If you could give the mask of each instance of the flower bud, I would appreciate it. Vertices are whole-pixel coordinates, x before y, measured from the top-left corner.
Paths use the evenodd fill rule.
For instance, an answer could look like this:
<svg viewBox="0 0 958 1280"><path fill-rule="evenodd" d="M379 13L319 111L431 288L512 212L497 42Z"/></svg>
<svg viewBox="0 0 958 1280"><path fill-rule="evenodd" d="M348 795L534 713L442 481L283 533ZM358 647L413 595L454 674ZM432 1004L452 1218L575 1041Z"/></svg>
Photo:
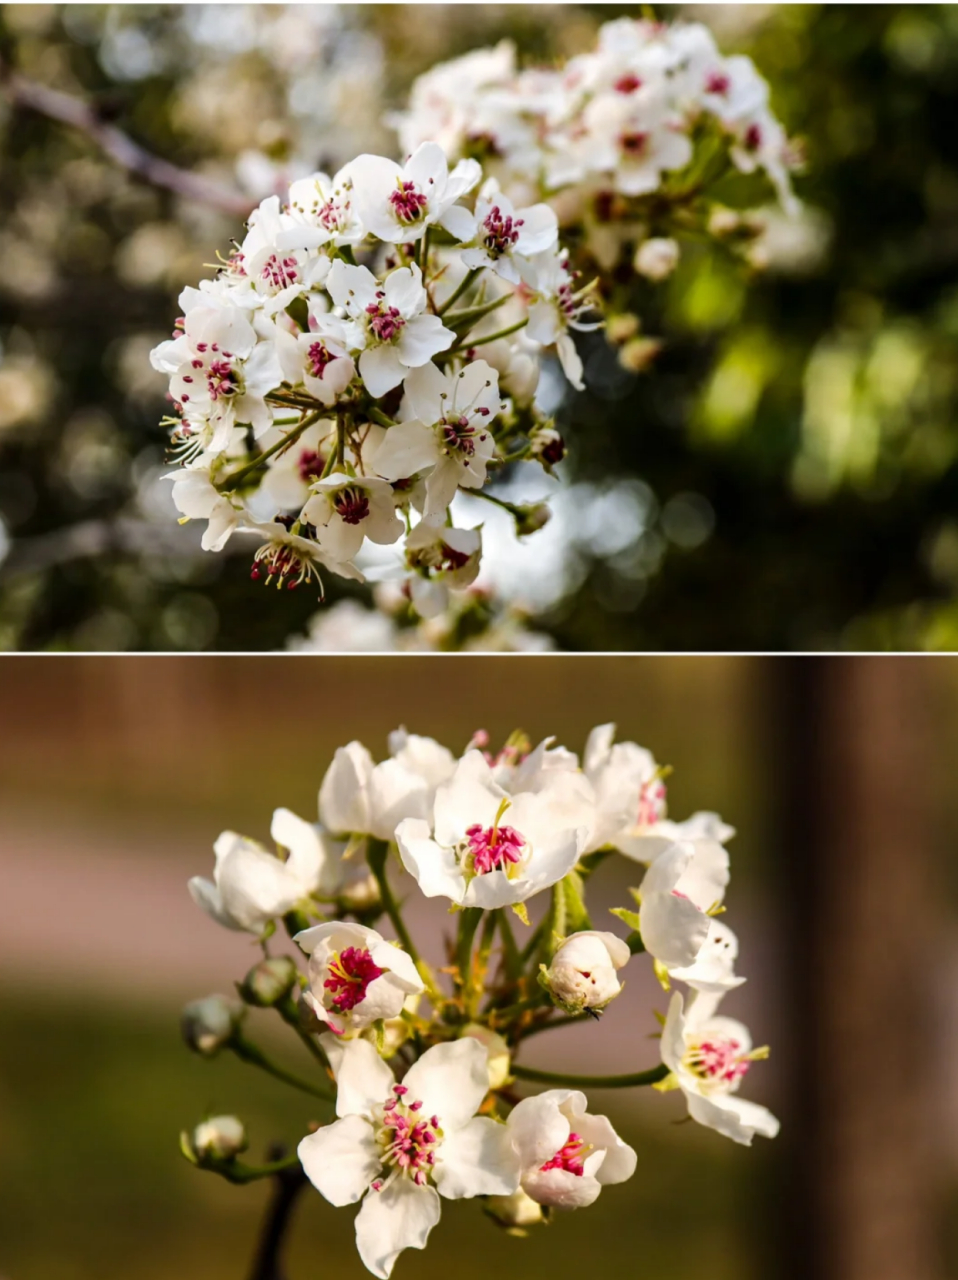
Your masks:
<svg viewBox="0 0 958 1280"><path fill-rule="evenodd" d="M293 990L299 976L296 965L289 956L266 958L250 969L239 988L241 996L246 1003L259 1007L272 1007L278 1003Z"/></svg>
<svg viewBox="0 0 958 1280"><path fill-rule="evenodd" d="M342 909L355 915L359 915L377 910L382 902L379 884L374 875L364 866L358 869L355 877L349 879L338 893L338 901Z"/></svg>
<svg viewBox="0 0 958 1280"><path fill-rule="evenodd" d="M242 1006L224 996L216 994L193 1002L185 1007L181 1016L181 1031L184 1041L190 1049L203 1056L213 1056L229 1042L244 1016Z"/></svg>
<svg viewBox="0 0 958 1280"><path fill-rule="evenodd" d="M517 535L521 537L534 533L546 525L551 517L551 509L545 503L517 505L511 509L514 517Z"/></svg>
<svg viewBox="0 0 958 1280"><path fill-rule="evenodd" d="M562 436L555 428L543 426L536 429L530 437L530 443L532 456L538 459L548 466L554 466L564 459L566 451L565 444Z"/></svg>
<svg viewBox="0 0 958 1280"><path fill-rule="evenodd" d="M611 933L596 931L583 931L570 936L558 948L548 969L543 969L541 980L556 1004L569 1012L576 1013L589 1009L601 1010L622 990L616 972L626 964L631 954L626 943Z"/></svg>
<svg viewBox="0 0 958 1280"><path fill-rule="evenodd" d="M638 316L632 313L623 313L609 316L606 322L606 335L610 342L616 345L621 345L637 335L639 331L640 323Z"/></svg>
<svg viewBox="0 0 958 1280"><path fill-rule="evenodd" d="M477 1023L469 1023L463 1029L461 1035L476 1039L484 1046L487 1052L489 1079L489 1088L495 1090L504 1087L510 1080L511 1053L506 1040L500 1035L489 1028Z"/></svg>
<svg viewBox="0 0 958 1280"><path fill-rule="evenodd" d="M622 367L631 372L638 373L645 371L655 359L662 347L662 342L658 339L647 337L635 337L624 345L619 352L619 362Z"/></svg>
<svg viewBox="0 0 958 1280"><path fill-rule="evenodd" d="M195 1127L188 1143L200 1164L205 1160L228 1160L245 1150L248 1144L245 1129L242 1123L236 1116L224 1115L211 1118Z"/></svg>
<svg viewBox="0 0 958 1280"><path fill-rule="evenodd" d="M497 1222L511 1232L518 1234L524 1234L523 1228L543 1222L544 1216L542 1206L528 1196L526 1192L520 1188L509 1196L491 1196L486 1199L484 1207L489 1215Z"/></svg>
<svg viewBox="0 0 958 1280"><path fill-rule="evenodd" d="M634 265L636 271L653 282L659 282L667 278L674 270L678 263L680 254L679 246L674 239L662 237L653 237L640 244L635 254Z"/></svg>

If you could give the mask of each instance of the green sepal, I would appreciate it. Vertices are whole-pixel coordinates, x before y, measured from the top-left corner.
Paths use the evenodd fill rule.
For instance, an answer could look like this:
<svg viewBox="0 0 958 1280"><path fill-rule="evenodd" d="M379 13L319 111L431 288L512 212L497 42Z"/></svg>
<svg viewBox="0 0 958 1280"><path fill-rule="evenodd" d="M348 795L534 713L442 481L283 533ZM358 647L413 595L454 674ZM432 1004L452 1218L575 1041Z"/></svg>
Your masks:
<svg viewBox="0 0 958 1280"><path fill-rule="evenodd" d="M622 920L632 930L636 932L640 932L640 917L638 912L625 908L611 908L610 913Z"/></svg>

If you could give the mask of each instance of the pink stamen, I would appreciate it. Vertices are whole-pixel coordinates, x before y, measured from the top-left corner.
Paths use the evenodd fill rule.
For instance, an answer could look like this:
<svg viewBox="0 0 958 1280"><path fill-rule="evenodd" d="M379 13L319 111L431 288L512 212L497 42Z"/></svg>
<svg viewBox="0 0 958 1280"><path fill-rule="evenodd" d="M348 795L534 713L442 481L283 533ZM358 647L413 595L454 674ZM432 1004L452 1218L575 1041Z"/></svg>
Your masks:
<svg viewBox="0 0 958 1280"><path fill-rule="evenodd" d="M393 342L407 322L396 307L387 307L383 301L376 303L369 304L366 308L366 313L369 317L369 326L376 339L383 343Z"/></svg>
<svg viewBox="0 0 958 1280"><path fill-rule="evenodd" d="M326 367L339 357L330 353L324 342L316 341L309 346L307 353L310 374L317 379L322 379Z"/></svg>
<svg viewBox="0 0 958 1280"><path fill-rule="evenodd" d="M666 811L666 788L664 783L658 776L644 783L640 788L637 818L637 826L642 827L651 826L664 818Z"/></svg>
<svg viewBox="0 0 958 1280"><path fill-rule="evenodd" d="M519 863L526 843L521 834L511 827L503 825L496 827L483 828L480 824L474 824L466 830L468 852L474 873L478 875L487 874L495 870L502 870Z"/></svg>
<svg viewBox="0 0 958 1280"><path fill-rule="evenodd" d="M353 486L338 491L334 497L333 504L335 510L347 524L354 525L358 524L369 515L370 505L367 493L359 487Z"/></svg>
<svg viewBox="0 0 958 1280"><path fill-rule="evenodd" d="M419 221L428 204L428 200L410 180L399 184L396 190L392 191L389 196L389 201L398 220L405 226Z"/></svg>
<svg viewBox="0 0 958 1280"><path fill-rule="evenodd" d="M751 1064L748 1059L742 1052L742 1046L736 1040L712 1040L701 1042L692 1052L692 1067L696 1073L708 1079L731 1085L742 1079L748 1071Z"/></svg>
<svg viewBox="0 0 958 1280"><path fill-rule="evenodd" d="M332 993L331 1006L336 1013L346 1013L364 1000L369 984L385 972L375 964L368 949L348 947L342 951L329 963L329 975L324 982L324 988Z"/></svg>
<svg viewBox="0 0 958 1280"><path fill-rule="evenodd" d="M623 151L632 156L638 156L644 153L647 147L648 140L649 136L647 132L634 131L622 134L620 138L620 144Z"/></svg>
<svg viewBox="0 0 958 1280"><path fill-rule="evenodd" d="M626 73L615 82L613 88L620 93L626 95L636 91L642 84L642 80L637 76L631 73Z"/></svg>
<svg viewBox="0 0 958 1280"><path fill-rule="evenodd" d="M561 1149L549 1160L540 1167L542 1172L557 1169L569 1172L578 1177L583 1176L584 1172L583 1158L587 1150L586 1145L581 1137L572 1131L568 1139Z"/></svg>
<svg viewBox="0 0 958 1280"><path fill-rule="evenodd" d="M261 277L270 286L276 289L284 289L297 282L298 278L298 263L294 257L286 257L281 259L274 253L268 258L261 271Z"/></svg>
<svg viewBox="0 0 958 1280"><path fill-rule="evenodd" d="M494 258L498 258L513 248L521 235L520 229L524 224L524 219L516 219L502 214L500 207L496 205L490 211L483 223L485 231L483 242L488 253Z"/></svg>

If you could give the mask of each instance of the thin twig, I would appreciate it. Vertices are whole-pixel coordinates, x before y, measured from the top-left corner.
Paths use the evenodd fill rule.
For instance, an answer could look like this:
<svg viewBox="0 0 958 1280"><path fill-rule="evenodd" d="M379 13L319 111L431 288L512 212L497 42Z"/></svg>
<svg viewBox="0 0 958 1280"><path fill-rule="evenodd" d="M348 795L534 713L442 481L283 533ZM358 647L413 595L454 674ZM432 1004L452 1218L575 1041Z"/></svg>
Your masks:
<svg viewBox="0 0 958 1280"><path fill-rule="evenodd" d="M181 168L152 154L130 138L122 130L100 118L95 107L77 97L27 79L0 64L0 90L13 106L26 108L86 133L117 164L156 186L170 190L181 196L213 207L233 216L244 218L249 215L254 203L250 198L203 176Z"/></svg>
<svg viewBox="0 0 958 1280"><path fill-rule="evenodd" d="M285 1280L285 1272L282 1255L286 1235L297 1199L307 1180L302 1168L298 1165L278 1173L273 1182L273 1193L263 1225L255 1256L249 1275L249 1280Z"/></svg>

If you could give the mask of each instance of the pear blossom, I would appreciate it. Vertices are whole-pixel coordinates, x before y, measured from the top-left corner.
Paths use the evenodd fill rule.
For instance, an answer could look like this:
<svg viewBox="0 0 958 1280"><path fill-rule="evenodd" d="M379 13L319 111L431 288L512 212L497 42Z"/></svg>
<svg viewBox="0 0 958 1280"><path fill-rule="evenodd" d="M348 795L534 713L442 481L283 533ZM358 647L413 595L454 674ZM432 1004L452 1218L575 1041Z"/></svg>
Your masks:
<svg viewBox="0 0 958 1280"><path fill-rule="evenodd" d="M298 433L289 445L272 455L260 488L278 510L301 510L309 497L310 485L321 478L329 455L336 446L336 420L324 418ZM283 428L275 428L262 438L265 449L279 444L286 433Z"/></svg>
<svg viewBox="0 0 958 1280"><path fill-rule="evenodd" d="M702 845L696 842L681 842L673 845L655 859L642 881L639 916L642 940L649 953L671 973L688 968L696 963L709 937L711 918L708 913L721 903L729 876L727 855L721 846ZM725 854L724 860L716 851Z"/></svg>
<svg viewBox="0 0 958 1280"><path fill-rule="evenodd" d="M363 581L363 576L349 560L336 560L326 556L322 548L317 542L298 533L294 521L291 528L281 519L265 522L249 521L240 527L242 531L259 535L263 542L254 554L251 575L252 580L264 579L267 586L275 582L278 588L294 589L315 579L322 595L323 590L320 569L326 567L340 576Z"/></svg>
<svg viewBox="0 0 958 1280"><path fill-rule="evenodd" d="M450 173L445 153L436 142L423 142L402 166L384 157L364 154L350 163L348 171L355 188L355 201L359 217L365 227L384 242L405 243L417 240L429 225L438 225L460 240L468 239L474 226L472 214L456 203L479 183L482 171L476 160L461 160Z"/></svg>
<svg viewBox="0 0 958 1280"><path fill-rule="evenodd" d="M326 478L315 481L311 486L311 495L303 507L302 518L317 528L317 539L325 554L338 562L350 561L359 552L365 538L379 544L391 544L403 535L404 525L397 515L391 487L387 482L373 477L353 477L335 471Z"/></svg>
<svg viewBox="0 0 958 1280"><path fill-rule="evenodd" d="M325 285L334 302L352 318L361 321L364 328L363 351L359 358L359 372L370 394L378 398L398 385L410 370L427 364L436 355L452 345L457 335L444 327L439 317L426 312L427 296L418 265L392 270L381 284L368 268L349 265L337 258L330 271Z"/></svg>
<svg viewBox="0 0 958 1280"><path fill-rule="evenodd" d="M511 1081L511 1053L509 1045L505 1038L489 1028L477 1023L470 1023L463 1027L461 1035L473 1038L485 1048L487 1055L490 1091L501 1089Z"/></svg>
<svg viewBox="0 0 958 1280"><path fill-rule="evenodd" d="M431 1230L439 1222L441 1200L513 1194L519 1183L518 1159L510 1141L511 1131L491 1118L475 1116L488 1090L487 1056L481 1044L468 1037L429 1048L409 1069L400 1085L368 1040L341 1041L329 1034L322 1039L337 1082L336 1121L303 1138L297 1150L306 1176L329 1202L338 1207L363 1201L356 1219L357 1250L367 1270L386 1280L404 1248L424 1248Z"/></svg>
<svg viewBox="0 0 958 1280"><path fill-rule="evenodd" d="M341 876L339 860L322 827L304 821L285 808L274 811L271 834L277 845L289 853L285 861L267 851L263 846L232 831L221 833L214 845L215 864L213 881L193 876L188 885L193 900L219 923L230 929L261 933L266 925L315 893L328 893L335 888Z"/></svg>
<svg viewBox="0 0 958 1280"><path fill-rule="evenodd" d="M560 784L537 792L524 792L511 797L494 781L490 767L479 751L469 750L460 761L452 778L437 789L431 822L419 818L405 819L396 829L395 836L403 863L427 897L445 896L457 905L490 909L524 902L527 898L557 882L573 868L588 837L588 826L570 827L560 804Z"/></svg>
<svg viewBox="0 0 958 1280"><path fill-rule="evenodd" d="M569 330L589 331L600 327L600 321L586 321L581 317L594 311L594 305L583 291L573 292L574 275L569 265L567 251L546 250L523 263L520 269L532 296L528 316L527 336L544 347L554 346L565 376L576 389L583 390L583 367Z"/></svg>
<svg viewBox="0 0 958 1280"><path fill-rule="evenodd" d="M372 462L377 474L394 481L426 470L426 497L424 515L428 519L445 511L459 487L480 489L485 482L487 465L495 454L495 442L490 428L501 407L497 372L480 358L457 372L442 372L434 364L425 364L409 373L403 384L411 418L389 429Z"/></svg>
<svg viewBox="0 0 958 1280"><path fill-rule="evenodd" d="M291 219L319 229L324 237L323 242L338 246L359 244L365 237L367 231L358 215L355 206L353 182L347 167L332 177L320 172L299 179L290 184L288 210Z"/></svg>
<svg viewBox="0 0 958 1280"><path fill-rule="evenodd" d="M319 310L314 306L308 310L309 328L304 332L292 333L278 329L276 340L277 353L285 379L293 385L302 385L322 406L331 407L341 398L355 377L356 367L349 353L350 346L359 346L358 326L352 322L348 324L334 315Z"/></svg>
<svg viewBox="0 0 958 1280"><path fill-rule="evenodd" d="M411 957L397 946L387 941L376 931L360 924L332 921L298 932L293 939L309 957L308 986L303 998L319 1019L338 1035L353 1035L381 1019L391 1019L399 1016L408 997L421 995L424 986Z"/></svg>
<svg viewBox="0 0 958 1280"><path fill-rule="evenodd" d="M739 949L738 940L732 929L722 921L714 918L709 921L707 936L693 963L684 967L673 967L669 972L670 977L686 984L696 990L717 995L741 985L746 979L736 975L734 971Z"/></svg>
<svg viewBox="0 0 958 1280"><path fill-rule="evenodd" d="M550 965L541 975L544 984L557 1004L573 1014L585 1010L602 1011L620 992L622 988L617 972L629 961L631 953L627 944L610 932L586 930L577 932L562 941L554 954Z"/></svg>
<svg viewBox="0 0 958 1280"><path fill-rule="evenodd" d="M170 473L165 477L173 480L172 497L177 510L187 519L204 519L208 522L201 539L201 545L204 550L220 551L241 522L244 514L229 495L221 493L213 484L209 469L197 462L177 472Z"/></svg>
<svg viewBox="0 0 958 1280"><path fill-rule="evenodd" d="M437 786L454 768L451 754L430 741L400 732L391 741L396 754L376 765L366 747L355 741L338 750L322 781L319 800L321 818L328 829L343 833L368 834L383 840L391 840L399 823L406 817L420 817L429 812Z"/></svg>
<svg viewBox="0 0 958 1280"><path fill-rule="evenodd" d="M555 212L544 202L517 210L507 196L499 190L498 183L492 180L482 188L476 203L476 219L475 248L466 248L461 256L466 266L473 269L488 267L504 279L515 284L520 283L520 274L514 261L515 257L525 258L554 247L558 239L558 224Z"/></svg>
<svg viewBox="0 0 958 1280"><path fill-rule="evenodd" d="M637 1158L635 1151L618 1137L607 1118L588 1114L586 1096L577 1090L553 1089L520 1101L509 1115L508 1129L521 1165L521 1189L536 1203L563 1209L575 1209L594 1203L604 1186L625 1182L635 1173Z"/></svg>
<svg viewBox="0 0 958 1280"><path fill-rule="evenodd" d="M672 1074L668 1083L682 1089L691 1118L742 1145L750 1145L755 1135L774 1139L780 1128L778 1120L763 1106L738 1098L735 1094L753 1061L767 1056L767 1049L754 1050L748 1029L735 1019L716 1015L717 997L698 994L693 996L686 1007L681 994L676 992L671 1000L661 1039L662 1060Z"/></svg>
<svg viewBox="0 0 958 1280"><path fill-rule="evenodd" d="M249 230L241 246L237 264L253 290L268 300L267 311L271 314L284 310L291 302L312 286L322 283L330 268L330 259L324 255L310 254L309 250L318 248L327 239L322 230L301 223L280 209L279 196L271 196L262 202L249 218Z"/></svg>
<svg viewBox="0 0 958 1280"><path fill-rule="evenodd" d="M458 589L462 589L472 584L479 573L482 547L481 529L460 529L423 519L406 538L406 564L412 569L419 569Z"/></svg>

